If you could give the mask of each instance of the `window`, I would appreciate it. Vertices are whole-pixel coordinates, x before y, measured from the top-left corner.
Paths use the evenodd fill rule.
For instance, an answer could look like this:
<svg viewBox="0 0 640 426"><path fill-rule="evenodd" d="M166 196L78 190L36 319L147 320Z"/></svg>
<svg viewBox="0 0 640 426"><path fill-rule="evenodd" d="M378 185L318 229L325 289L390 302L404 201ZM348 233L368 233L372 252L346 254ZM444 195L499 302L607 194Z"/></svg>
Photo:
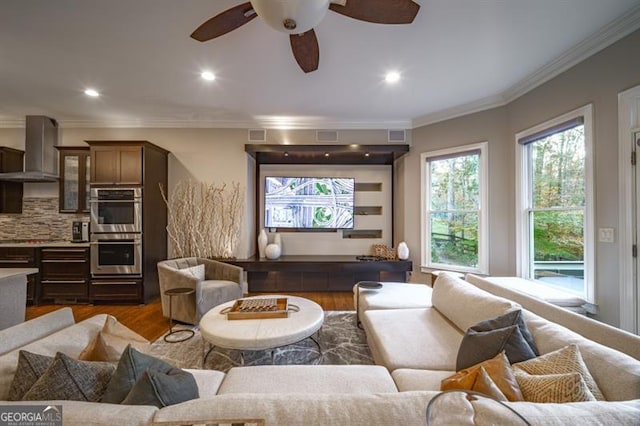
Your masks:
<svg viewBox="0 0 640 426"><path fill-rule="evenodd" d="M517 134L518 178L517 186L518 196L517 236L518 264L518 275L525 278L538 280L550 286L558 287L580 295L593 303L593 222L591 118L592 110L590 105Z"/></svg>
<svg viewBox="0 0 640 426"><path fill-rule="evenodd" d="M439 269L466 272L487 273L487 215L485 210L487 205L487 181L486 177L487 163L487 142L421 154L422 188L422 264L425 271Z"/></svg>

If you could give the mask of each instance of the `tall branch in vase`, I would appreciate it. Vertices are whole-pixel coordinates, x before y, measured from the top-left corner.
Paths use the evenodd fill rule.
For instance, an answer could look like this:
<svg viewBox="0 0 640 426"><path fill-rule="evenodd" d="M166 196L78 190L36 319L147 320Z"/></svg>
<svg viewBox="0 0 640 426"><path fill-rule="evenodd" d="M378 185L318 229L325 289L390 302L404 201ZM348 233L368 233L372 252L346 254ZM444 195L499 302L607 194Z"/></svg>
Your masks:
<svg viewBox="0 0 640 426"><path fill-rule="evenodd" d="M167 231L172 243L173 256L178 257L233 258L238 245L244 210L243 209L244 191L237 182L217 184L211 183L189 181L180 181L169 198L160 184L160 190L168 210L168 220Z"/></svg>

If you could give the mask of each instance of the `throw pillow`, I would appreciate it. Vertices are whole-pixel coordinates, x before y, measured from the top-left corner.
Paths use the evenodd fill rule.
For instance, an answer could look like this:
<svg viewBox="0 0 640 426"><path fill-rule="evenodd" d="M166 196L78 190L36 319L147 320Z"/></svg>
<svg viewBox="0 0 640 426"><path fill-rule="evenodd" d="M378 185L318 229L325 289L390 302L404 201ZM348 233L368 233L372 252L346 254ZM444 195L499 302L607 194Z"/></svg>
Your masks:
<svg viewBox="0 0 640 426"><path fill-rule="evenodd" d="M87 346L78 357L80 360L93 361L97 361L118 362L127 345L130 344L139 350L146 351L150 344L148 340L128 328L122 324L115 318L111 316L107 316L104 326L96 336Z"/></svg>
<svg viewBox="0 0 640 426"><path fill-rule="evenodd" d="M476 382L480 369L482 367L498 388L505 396L510 401L522 401L523 397L516 380L513 374L511 366L504 352L502 352L493 358L471 367L460 371L453 375L445 379L441 383L441 390L458 389L473 389Z"/></svg>
<svg viewBox="0 0 640 426"><path fill-rule="evenodd" d="M152 368L156 370L165 372L171 370L173 367L165 362L149 355L144 354L138 351L129 344L124 351L117 365L116 370L108 384L103 396L101 402L120 404L127 396L138 379L147 368Z"/></svg>
<svg viewBox="0 0 640 426"><path fill-rule="evenodd" d="M23 397L23 400L33 401L48 400L70 400L96 402L100 400L115 369L112 363L80 361L69 357L62 353L58 352L52 363L43 374L33 385Z"/></svg>
<svg viewBox="0 0 640 426"><path fill-rule="evenodd" d="M480 322L473 326L474 330L479 331L487 331L499 328L501 328L513 325L517 325L523 338L527 343L535 357L540 354L534 339L527 326L524 320L524 317L520 309L516 309L495 318ZM525 360L516 361L512 360L508 353L506 354L512 363Z"/></svg>
<svg viewBox="0 0 640 426"><path fill-rule="evenodd" d="M456 366L457 370L464 369L490 358L504 350L511 363L519 362L536 357L537 353L537 347L522 317L521 310L514 310L498 317L480 322L469 328L465 334L458 351ZM529 341L534 345L532 349Z"/></svg>
<svg viewBox="0 0 640 426"><path fill-rule="evenodd" d="M167 371L158 371L151 367L145 370L135 383L131 390L121 404L136 405L152 405L160 408L198 398L199 396L197 384L192 374L183 370L176 368L172 368Z"/></svg>
<svg viewBox="0 0 640 426"><path fill-rule="evenodd" d="M589 371L583 360L576 344L571 344L565 347L533 359L512 365L514 368L522 370L529 374L534 375L564 374L571 373L579 373L596 400L604 400L604 396Z"/></svg>
<svg viewBox="0 0 640 426"><path fill-rule="evenodd" d="M191 277L195 278L200 281L205 280L205 266L204 264L200 264L195 266L186 268L179 269L179 272L188 276Z"/></svg>
<svg viewBox="0 0 640 426"><path fill-rule="evenodd" d="M517 380L525 400L525 401L539 403L561 403L574 402L597 401L587 386L581 374L577 373L556 374L542 375L530 375L521 370L516 370L515 376Z"/></svg>
<svg viewBox="0 0 640 426"><path fill-rule="evenodd" d="M44 373L54 360L53 357L37 354L22 350L20 350L16 372L13 379L8 396L8 401L17 401L22 400L23 396L29 391L33 385Z"/></svg>
<svg viewBox="0 0 640 426"><path fill-rule="evenodd" d="M509 401L504 394L497 386L488 373L484 367L480 367L476 380L472 388L475 391L492 397L497 400L502 401Z"/></svg>

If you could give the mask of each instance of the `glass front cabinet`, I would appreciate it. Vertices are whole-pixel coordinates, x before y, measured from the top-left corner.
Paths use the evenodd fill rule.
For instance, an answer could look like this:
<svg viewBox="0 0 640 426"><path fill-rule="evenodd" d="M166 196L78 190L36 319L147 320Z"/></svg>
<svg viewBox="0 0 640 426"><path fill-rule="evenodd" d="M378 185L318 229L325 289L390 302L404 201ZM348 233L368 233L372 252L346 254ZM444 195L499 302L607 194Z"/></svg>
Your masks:
<svg viewBox="0 0 640 426"><path fill-rule="evenodd" d="M60 213L89 213L89 201L90 191L89 187L91 166L90 161L90 153L88 147L57 147L59 151L60 166L59 207Z"/></svg>

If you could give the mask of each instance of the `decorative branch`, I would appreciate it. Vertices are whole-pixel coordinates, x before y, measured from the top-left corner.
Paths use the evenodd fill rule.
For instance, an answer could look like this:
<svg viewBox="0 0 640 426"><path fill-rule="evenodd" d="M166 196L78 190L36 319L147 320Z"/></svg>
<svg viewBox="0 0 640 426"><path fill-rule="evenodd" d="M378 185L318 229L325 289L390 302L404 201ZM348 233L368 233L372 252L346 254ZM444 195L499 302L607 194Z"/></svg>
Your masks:
<svg viewBox="0 0 640 426"><path fill-rule="evenodd" d="M232 182L230 186L225 183L218 185L214 183L194 182L190 180L178 182L170 198L165 193L164 188L160 184L160 190L168 211L168 220L167 231L172 243L173 256L180 257L233 258L239 241L240 231L244 212L243 207L244 191L237 182Z"/></svg>

